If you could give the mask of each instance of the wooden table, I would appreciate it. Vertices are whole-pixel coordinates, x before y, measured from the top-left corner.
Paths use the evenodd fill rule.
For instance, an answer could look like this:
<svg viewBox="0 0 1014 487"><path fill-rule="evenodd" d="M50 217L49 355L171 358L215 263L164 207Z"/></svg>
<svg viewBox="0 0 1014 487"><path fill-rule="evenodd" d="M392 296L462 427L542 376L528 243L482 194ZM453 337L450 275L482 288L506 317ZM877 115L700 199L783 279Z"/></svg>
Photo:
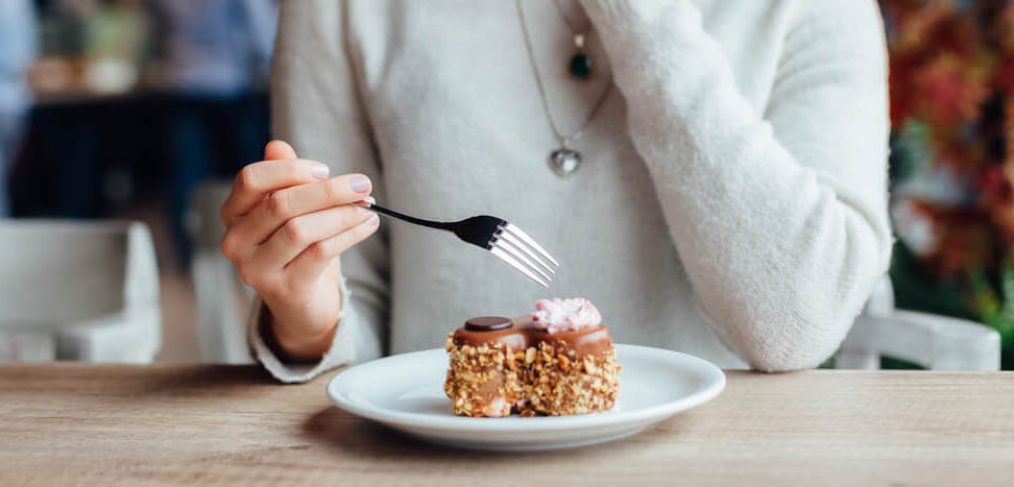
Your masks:
<svg viewBox="0 0 1014 487"><path fill-rule="evenodd" d="M304 385L279 386L253 366L100 366L52 364L0 366L0 485L268 484L273 485L582 485L699 484L714 485L1014 485L1014 373L855 372L819 371L777 375L731 372L726 391L712 402L629 439L605 445L547 453L503 454L460 451L431 446L332 408L323 390L329 375Z"/></svg>

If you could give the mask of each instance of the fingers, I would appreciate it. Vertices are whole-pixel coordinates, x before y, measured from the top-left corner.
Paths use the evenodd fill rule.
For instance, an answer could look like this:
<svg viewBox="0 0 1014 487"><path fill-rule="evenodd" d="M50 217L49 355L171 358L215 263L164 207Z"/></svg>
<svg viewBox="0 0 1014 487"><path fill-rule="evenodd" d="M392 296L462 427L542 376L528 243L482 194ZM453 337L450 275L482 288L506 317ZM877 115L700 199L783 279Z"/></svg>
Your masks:
<svg viewBox="0 0 1014 487"><path fill-rule="evenodd" d="M223 222L228 226L232 224L235 218L248 212L270 193L286 188L316 181L326 180L329 174L328 166L315 161L298 160L278 160L262 161L245 166L236 176L231 193L223 205L221 214Z"/></svg>
<svg viewBox="0 0 1014 487"><path fill-rule="evenodd" d="M319 277L334 258L339 256L347 250L374 234L379 227L380 220L378 215L374 214L356 226L329 238L317 242L310 246L287 265L286 271L289 282L311 282Z"/></svg>
<svg viewBox="0 0 1014 487"><path fill-rule="evenodd" d="M368 210L352 205L346 205L340 207L332 208L290 219L280 228L262 245L257 250L253 257L255 272L275 272L279 271L309 247L320 241L324 240L356 227L376 214Z"/></svg>
<svg viewBox="0 0 1014 487"><path fill-rule="evenodd" d="M279 140L275 140L270 142L269 142L265 148L265 155L264 160L292 160L299 159L294 149L286 142Z"/></svg>
<svg viewBox="0 0 1014 487"><path fill-rule="evenodd" d="M237 222L230 231L238 240L260 244L266 240L287 222L294 218L334 207L348 205L362 200L373 189L368 177L358 174L340 176L311 184L306 184L274 192L258 205L245 217Z"/></svg>

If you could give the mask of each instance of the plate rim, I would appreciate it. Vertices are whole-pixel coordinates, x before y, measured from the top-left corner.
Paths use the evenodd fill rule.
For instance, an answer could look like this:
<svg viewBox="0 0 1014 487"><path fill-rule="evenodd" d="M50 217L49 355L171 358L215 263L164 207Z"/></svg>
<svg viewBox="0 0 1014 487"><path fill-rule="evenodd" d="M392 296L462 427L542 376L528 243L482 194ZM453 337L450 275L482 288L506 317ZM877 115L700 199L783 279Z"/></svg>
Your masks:
<svg viewBox="0 0 1014 487"><path fill-rule="evenodd" d="M420 413L395 411L388 409L364 406L335 391L345 375L367 366L375 367L379 362L393 359L406 360L415 355L446 353L443 349L436 348L393 355L348 367L327 382L326 393L335 406L354 415L389 425L403 426L414 429L441 430L452 430L456 432L527 432L536 430L541 432L565 431L593 427L608 427L664 419L683 411L696 407L717 397L726 387L726 377L724 371L712 363L694 355L661 348L636 345L616 344L617 351L627 350L635 353L666 354L695 364L698 370L703 370L704 387L681 399L633 411L618 411L613 414L598 414L552 417L526 418L522 421L497 421L486 418L473 418L458 416L438 416Z"/></svg>

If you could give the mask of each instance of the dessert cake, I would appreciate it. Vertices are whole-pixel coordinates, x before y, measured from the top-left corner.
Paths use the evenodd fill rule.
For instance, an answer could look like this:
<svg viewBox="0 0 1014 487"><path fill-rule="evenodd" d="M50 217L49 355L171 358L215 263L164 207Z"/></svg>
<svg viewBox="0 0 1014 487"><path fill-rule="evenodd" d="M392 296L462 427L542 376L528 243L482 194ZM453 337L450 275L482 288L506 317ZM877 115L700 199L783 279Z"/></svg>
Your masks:
<svg viewBox="0 0 1014 487"><path fill-rule="evenodd" d="M615 351L607 328L601 322L601 314L588 300L579 299L544 299L536 302L536 311L529 316L513 320L502 317L474 317L449 335L445 346L450 358L444 389L451 401L455 414L476 417L501 417L516 412L526 416L539 414L556 416L584 414L609 410L614 406L619 387L618 375L620 367L615 360Z"/></svg>

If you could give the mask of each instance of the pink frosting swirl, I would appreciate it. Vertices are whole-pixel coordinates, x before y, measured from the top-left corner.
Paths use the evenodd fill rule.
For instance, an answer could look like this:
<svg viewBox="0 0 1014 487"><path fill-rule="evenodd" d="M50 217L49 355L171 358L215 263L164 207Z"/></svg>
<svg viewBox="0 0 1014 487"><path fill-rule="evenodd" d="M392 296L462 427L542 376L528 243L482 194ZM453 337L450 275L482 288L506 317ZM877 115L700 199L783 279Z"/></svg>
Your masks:
<svg viewBox="0 0 1014 487"><path fill-rule="evenodd" d="M535 304L536 311L532 315L532 327L554 333L561 331L574 331L601 324L602 319L599 311L591 302L583 298L576 298L566 299L555 298L551 299L540 299Z"/></svg>

